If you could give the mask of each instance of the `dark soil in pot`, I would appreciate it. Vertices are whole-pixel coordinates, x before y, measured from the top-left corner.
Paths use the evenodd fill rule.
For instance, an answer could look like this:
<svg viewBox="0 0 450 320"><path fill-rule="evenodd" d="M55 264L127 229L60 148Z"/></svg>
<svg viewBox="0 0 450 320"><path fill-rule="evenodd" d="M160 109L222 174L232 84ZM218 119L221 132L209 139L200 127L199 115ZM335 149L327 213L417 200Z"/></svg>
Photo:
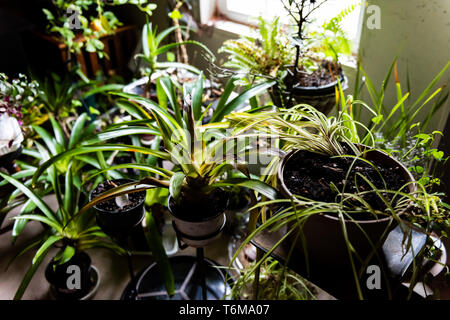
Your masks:
<svg viewBox="0 0 450 320"><path fill-rule="evenodd" d="M385 186L378 172L365 162L349 158L323 156L306 151L292 151L283 159L279 169L278 176L282 191L286 195L295 194L316 200L330 202L339 201L338 195L330 186L331 181L339 187L343 186L345 176L355 160L347 182L345 192L357 193L354 177L356 173L360 173L379 188L384 189L398 190L408 183L407 187L402 190L407 193L412 193L416 189L412 175L403 165L385 153L374 149L369 149L364 152L365 159L371 162L383 176L387 186ZM339 283L338 287L342 287L342 281L347 281L352 288L354 283L347 245L349 240L357 255L363 260L370 257L374 252L374 246L381 245L389 232L395 228L396 222L391 215L380 215L375 217L367 209L360 212L353 214L351 218L345 217L345 228L347 235L345 237L340 218L336 214L330 213L312 214L304 223L301 230L306 247L299 240L296 245L297 258L302 266L307 264L304 253L307 252L312 279L321 279L331 269L339 273L339 277L331 282ZM365 200L374 208L385 211L380 198L369 193L365 196ZM364 180L357 177L357 184L360 191L366 191L371 190ZM373 256L369 264L379 264L384 262ZM357 269L362 266L359 259L354 259ZM288 238L294 241L296 231ZM399 217L405 212L396 212ZM294 227L294 221L287 228ZM383 258L378 249L379 257ZM350 206L354 203L346 203Z"/></svg>
<svg viewBox="0 0 450 320"><path fill-rule="evenodd" d="M301 87L322 87L334 82L335 82L338 77L342 78L343 74L342 67L338 64L330 62L331 61L323 60L320 67L315 71L311 73L307 73L304 69L297 73L297 76L295 80L291 78L290 81L295 81L294 85ZM290 88L290 83L287 83L287 87Z"/></svg>
<svg viewBox="0 0 450 320"><path fill-rule="evenodd" d="M103 211L107 211L113 213L120 211L128 211L131 209L135 208L140 205L145 198L145 192L135 192L129 194L128 198L130 203L122 208L119 207L115 201L115 199L111 199L100 203L94 207ZM113 188L132 181L131 180L119 179L111 181L107 181L98 185L92 192L91 199L93 199L102 193L107 191Z"/></svg>
<svg viewBox="0 0 450 320"><path fill-rule="evenodd" d="M291 76L286 78L284 82L285 89L281 90L279 86L275 86L269 89L270 96L275 105L279 107L292 107L298 104L307 104L312 106L321 112L327 114L335 107L336 103L335 88L338 84L338 78L344 91L347 86L345 75L340 65L327 61L323 61L321 67L314 72L310 73L300 70L297 74L296 78L293 77L293 71L291 71Z"/></svg>
<svg viewBox="0 0 450 320"><path fill-rule="evenodd" d="M88 254L84 252L76 252L74 256L66 263L58 265L52 260L47 266L45 272L45 277L52 287L52 291L56 299L67 300L76 300L82 298L88 294L95 284L91 282L90 274L91 264L91 260ZM76 288L78 284L73 278L73 277L77 276L77 271L69 269L72 266L77 266L79 270L80 281L79 281L79 288Z"/></svg>
<svg viewBox="0 0 450 320"><path fill-rule="evenodd" d="M114 198L100 203L95 206L97 222L102 229L104 231L113 238L121 245L133 250L143 251L147 251L148 247L141 223L145 215L144 207L146 191L132 192L127 196L130 203L120 208ZM106 181L98 185L92 192L90 196L91 200L102 193L115 187L133 181L125 179L118 179L111 181Z"/></svg>
<svg viewBox="0 0 450 320"><path fill-rule="evenodd" d="M306 197L313 200L328 202L335 202L340 201L338 194L330 185L333 184L340 190L345 190L346 193L355 193L373 190L369 184L359 175L363 176L371 182L377 189L400 190L407 193L409 188L404 187L407 182L400 166L388 167L382 165L376 161L372 161L373 166L366 162L348 157L331 157L307 151L301 151L293 155L286 164L283 177L287 188L294 194ZM372 208L382 211L386 208L384 204L376 193L372 192L363 196L364 200L368 202ZM383 193L386 198L390 199L394 195ZM366 218L372 219L373 215L367 215Z"/></svg>

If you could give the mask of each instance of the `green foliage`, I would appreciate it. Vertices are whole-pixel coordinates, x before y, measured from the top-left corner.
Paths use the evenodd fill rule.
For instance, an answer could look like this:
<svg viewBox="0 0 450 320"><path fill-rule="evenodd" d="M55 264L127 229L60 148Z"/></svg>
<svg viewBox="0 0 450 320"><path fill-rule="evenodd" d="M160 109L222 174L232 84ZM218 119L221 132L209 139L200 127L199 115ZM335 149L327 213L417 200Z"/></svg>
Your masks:
<svg viewBox="0 0 450 320"><path fill-rule="evenodd" d="M356 106L366 104L356 99L361 95L361 90L365 87L373 104L371 121L367 126L371 133L371 137L367 135L360 140L364 143L375 138L375 146L386 151L410 169L419 183L428 188L440 184L438 168L448 160L442 152L434 147L435 138L443 134L437 131L426 133L429 123L447 101L449 95L448 90L444 90L444 86L434 89L435 85L442 77L450 65L449 61L438 74L417 97L415 101L411 99L412 92L408 84L408 91L404 92L399 78L396 58L388 70L379 90L376 89L371 79L360 65L358 74L363 76L363 84L358 77L355 87L355 93L350 99L354 101L352 115L356 120L363 117L362 109ZM385 105L385 93L393 73L394 75L397 100L392 108ZM419 122L417 119L421 113L424 120Z"/></svg>
<svg viewBox="0 0 450 320"><path fill-rule="evenodd" d="M39 236L36 245L38 247L30 267L15 295L14 299L20 299L39 265L48 252L51 247L56 247L60 249L53 260L60 264L66 262L74 255L76 251L80 251L95 247L108 248L122 254L125 251L110 241L107 235L106 236L96 224L94 215L76 216L80 204L82 206L81 197L82 190L73 184L74 172L72 168L72 162L70 162L69 167L65 175L65 183L63 188L61 185L53 167L48 169L48 174L51 178L51 187L50 191L55 195L59 205L57 210L52 210L42 199L42 195L39 190L33 191L23 183L11 176L1 173L0 176L21 191L28 200L27 204L33 204L34 208L39 209L34 212L28 210L13 218L17 223L29 221L39 221L48 226L47 230ZM29 247L19 255L32 248L33 247ZM86 194L83 199L88 199ZM15 225L15 231L19 225ZM19 229L23 229L23 224Z"/></svg>
<svg viewBox="0 0 450 320"><path fill-rule="evenodd" d="M268 258L261 264L260 269L258 292L258 296L255 300L314 300L315 296L305 280L291 270L287 269L279 262L272 258ZM253 284L255 280L255 274L253 270L253 264L244 269L232 286L230 298L234 300L243 300L254 299L252 289Z"/></svg>
<svg viewBox="0 0 450 320"><path fill-rule="evenodd" d="M183 27L170 27L159 33L157 31L157 27L153 28L152 24L147 21L142 30L142 36L143 54L136 55L135 58L141 58L149 65L144 73L148 76L150 81L153 74L157 71L167 70L169 68L179 68L191 71L196 74L200 74L200 71L196 68L190 65L172 61L169 58L167 62L163 62L158 59L161 55L166 54L170 56L171 50L179 46L188 44L197 46L203 50L210 59L214 60L214 54L204 45L198 41L190 40L165 44L162 43L170 34Z"/></svg>
<svg viewBox="0 0 450 320"><path fill-rule="evenodd" d="M284 74L283 66L291 63L294 56L287 35L284 31L278 17L269 23L260 17L258 27L258 34L254 37L246 36L236 40L227 40L219 50L219 53L223 52L229 54L228 60L223 66L237 70L241 77L263 77L282 78Z"/></svg>
<svg viewBox="0 0 450 320"><path fill-rule="evenodd" d="M168 188L172 196L177 199L180 194L197 195L197 199L208 194L217 187L238 186L250 188L270 198L276 197L276 191L260 181L249 177L248 171L243 168L229 152L233 153L233 148L237 145L231 141L227 143L228 139L222 129L227 127L226 123L215 122L202 124L202 120L204 113L200 112L201 108L202 84L203 79L201 75L196 84L189 88L185 85L183 92L184 107L180 106L179 101L175 94L175 88L170 78L161 78L160 84L164 86L160 96L163 101L169 101L173 111L169 113L167 109L144 97L121 93L116 94L126 99L134 101L134 104L147 119L155 118L164 147L165 152L153 155L159 157L164 156L172 162L175 167L165 175L171 178L157 179L151 176L145 177L134 184L144 189L161 188ZM244 93L228 102L228 96L223 98L216 109L219 114L214 121L218 121L244 103L248 99L265 89L267 84L263 84L250 91ZM94 199L85 209L94 205L99 202L127 191L120 187L114 189L109 193ZM248 177L235 179L223 179L224 174L234 169L241 171ZM232 89L232 78L227 87Z"/></svg>
<svg viewBox="0 0 450 320"><path fill-rule="evenodd" d="M115 0L111 1L87 0L73 0L69 1L57 0L52 0L53 6L51 10L44 8L43 10L48 22L47 30L52 34L56 34L67 46L72 53L80 53L83 48L88 52L96 52L101 59L105 56L104 50L104 45L100 39L103 36L113 34L116 28L122 25L113 12L104 10L106 6L113 6L127 4L133 4L149 16L157 6L147 0ZM96 12L98 15L90 15L90 12ZM79 22L79 30L73 26L78 27Z"/></svg>

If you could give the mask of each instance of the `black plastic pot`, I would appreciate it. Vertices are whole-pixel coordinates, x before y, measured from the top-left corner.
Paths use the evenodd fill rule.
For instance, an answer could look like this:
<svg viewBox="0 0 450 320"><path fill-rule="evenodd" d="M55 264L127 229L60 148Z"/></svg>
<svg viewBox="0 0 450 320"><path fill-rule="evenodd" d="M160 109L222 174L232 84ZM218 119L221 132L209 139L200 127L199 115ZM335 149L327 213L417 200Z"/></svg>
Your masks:
<svg viewBox="0 0 450 320"><path fill-rule="evenodd" d="M285 106L286 107L291 107L300 104L308 104L325 114L329 114L336 105L335 87L339 84L337 80L326 85L318 87L307 87L297 86L293 87L292 100L291 104L287 105L291 94L290 91L284 90L283 91L276 85L268 90L274 104L279 107ZM344 74L342 74L339 79L343 90L347 89L347 80Z"/></svg>
<svg viewBox="0 0 450 320"><path fill-rule="evenodd" d="M343 268L349 268L350 264L346 242L339 217L329 214L316 214L309 217L302 228L302 232L306 241L306 246L309 261L314 265L328 266L336 269ZM371 241L375 245L381 241L384 241L383 235L386 236L397 225L392 216L384 218L367 220L356 220L344 219L349 240L354 247L356 251L363 259L373 253L373 248L364 233L368 236ZM396 166L400 167L406 181L411 183L414 179L410 172L399 162L385 153L378 150L370 150L366 153L368 161L374 161L382 166L391 167ZM284 157L281 162L278 171L278 180L281 192L287 197L292 197L292 193L286 186L284 175L284 170L287 164L290 160L300 150L293 150ZM416 190L416 184L408 184L409 192L412 193ZM299 240L297 246L299 250L305 250ZM405 212L399 212L397 216L401 216ZM295 222L290 225L292 227Z"/></svg>
<svg viewBox="0 0 450 320"><path fill-rule="evenodd" d="M125 210L118 210L110 211L103 209L98 206L94 206L96 213L96 219L98 224L102 230L116 240L122 245L126 242L133 247L133 249L140 251L144 251L148 250L148 246L145 237L141 223L144 217L145 213L144 205L145 201L145 191L136 193L142 195L142 200L134 206ZM121 185L129 182L133 182L133 180L123 179L117 179L112 181L117 185ZM94 199L97 188L109 182L107 181L101 184L90 193L90 200ZM131 239L129 244L126 239Z"/></svg>
<svg viewBox="0 0 450 320"><path fill-rule="evenodd" d="M91 276L92 272L91 260L88 254L82 251L80 252L76 252L74 256L66 263L59 265L52 261L47 266L45 272L45 276L51 287L51 291L54 297L59 300L78 300L82 299L88 295L96 285ZM73 279L79 275L80 276L79 283L73 280ZM79 288L75 287L79 284ZM97 276L96 281L99 281Z"/></svg>
<svg viewBox="0 0 450 320"><path fill-rule="evenodd" d="M188 245L194 247L203 247L215 240L225 226L226 220L225 211L228 204L228 198L227 193L221 190L218 206L219 210L214 212L204 211L204 207L200 206L194 210L197 211L195 215L189 215L189 211L193 208L186 210L187 206L183 203L177 204L173 198L169 195L168 204L169 211L173 217L173 224L179 238L181 240Z"/></svg>

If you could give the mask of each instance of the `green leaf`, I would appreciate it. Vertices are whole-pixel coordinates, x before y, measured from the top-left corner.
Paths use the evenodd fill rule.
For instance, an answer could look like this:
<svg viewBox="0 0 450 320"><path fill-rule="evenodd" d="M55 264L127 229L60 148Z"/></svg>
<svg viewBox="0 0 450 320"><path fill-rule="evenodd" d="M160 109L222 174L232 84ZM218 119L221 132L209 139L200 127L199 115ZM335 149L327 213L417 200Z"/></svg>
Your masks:
<svg viewBox="0 0 450 320"><path fill-rule="evenodd" d="M57 144L59 144L62 150L63 148L64 150L66 142L65 141L65 135L63 130L60 124L56 121L52 115L49 116L52 125L54 134Z"/></svg>
<svg viewBox="0 0 450 320"><path fill-rule="evenodd" d="M178 101L175 90L171 78L168 76L160 79L160 84L164 91L171 105L173 112L174 110L176 121L177 119L178 124L182 124L180 107Z"/></svg>
<svg viewBox="0 0 450 320"><path fill-rule="evenodd" d="M57 150L56 143L53 138L48 131L38 126L32 125L32 127L39 135L44 141L47 147L50 151L52 155L56 155L58 153Z"/></svg>
<svg viewBox="0 0 450 320"><path fill-rule="evenodd" d="M174 11L173 9L173 11L169 13L169 17L174 20L180 20L183 16L180 12L180 11L175 9Z"/></svg>
<svg viewBox="0 0 450 320"><path fill-rule="evenodd" d="M176 58L175 54L169 51L169 52L166 53L166 57L168 62L173 62L177 59Z"/></svg>
<svg viewBox="0 0 450 320"><path fill-rule="evenodd" d="M201 115L202 109L203 86L204 77L202 72L198 78L198 80L194 83L196 84L185 84L184 87L184 95L185 97L189 95L191 96L193 115L194 113L194 121L198 121Z"/></svg>
<svg viewBox="0 0 450 320"><path fill-rule="evenodd" d="M74 196L73 174L72 173L72 162L71 160L67 169L65 179L65 192L63 201L63 205L66 213L70 214L71 216L74 212L76 207L76 200Z"/></svg>
<svg viewBox="0 0 450 320"><path fill-rule="evenodd" d="M23 219L21 220L15 220L13 226L12 232L12 236L13 240L18 237L25 227L28 221L28 220ZM23 206L18 216L30 214L36 207L36 205L29 199L28 199Z"/></svg>
<svg viewBox="0 0 450 320"><path fill-rule="evenodd" d="M276 84L276 81L267 81L248 89L239 95L230 102L225 104L225 103L221 104L222 98L220 99L217 107L212 117L211 122L219 122L227 115L243 104L249 99L266 90ZM228 84L227 85L226 89L227 91Z"/></svg>
<svg viewBox="0 0 450 320"><path fill-rule="evenodd" d="M211 187L234 186L239 186L254 190L259 193L272 200L277 199L277 192L274 188L267 184L259 180L254 179L240 178L230 178L232 179L223 180L218 182L211 185Z"/></svg>
<svg viewBox="0 0 450 320"><path fill-rule="evenodd" d="M47 9L43 8L42 10L46 16L47 20L52 21L50 20L54 20L54 16L52 12L51 12Z"/></svg>
<svg viewBox="0 0 450 320"><path fill-rule="evenodd" d="M58 263L58 265L64 264L65 263L69 261L74 255L76 251L74 247L70 246L66 246L62 252L60 256L55 257L54 261Z"/></svg>
<svg viewBox="0 0 450 320"><path fill-rule="evenodd" d="M148 227L148 231L146 234L147 241L161 273L163 278L167 293L171 298L175 293L175 289L174 278L170 262L166 254L158 228L154 219L152 213L146 212L146 223Z"/></svg>
<svg viewBox="0 0 450 320"><path fill-rule="evenodd" d="M11 177L0 172L1 177L9 182L25 194L45 215L48 219L51 224L56 225L57 221L55 217L55 214L42 199L38 196L21 182Z"/></svg>
<svg viewBox="0 0 450 320"><path fill-rule="evenodd" d="M165 160L170 160L170 155L164 152L157 150L153 150L148 148L138 147L130 145L112 144L102 144L104 145L92 146L84 146L69 150L59 154L43 163L36 171L33 177L32 183L35 184L39 176L49 167L58 161L63 159L72 157L78 155L96 152L107 151L112 151L135 152L139 152L145 154L150 154Z"/></svg>
<svg viewBox="0 0 450 320"><path fill-rule="evenodd" d="M63 238L60 236L50 236L39 249L34 258L32 263L14 296L14 300L20 300L22 297L26 289L34 274L42 262L52 245L58 241Z"/></svg>
<svg viewBox="0 0 450 320"><path fill-rule="evenodd" d="M182 172L177 172L171 177L170 182L169 191L171 196L177 201L179 200L179 197L181 193L182 185L184 181L186 175Z"/></svg>
<svg viewBox="0 0 450 320"><path fill-rule="evenodd" d="M381 114L377 116L372 118L372 122L376 125L378 125L383 119L383 114Z"/></svg>
<svg viewBox="0 0 450 320"><path fill-rule="evenodd" d="M444 155L443 151L434 151L432 154L434 158L438 160L442 160L442 159Z"/></svg>

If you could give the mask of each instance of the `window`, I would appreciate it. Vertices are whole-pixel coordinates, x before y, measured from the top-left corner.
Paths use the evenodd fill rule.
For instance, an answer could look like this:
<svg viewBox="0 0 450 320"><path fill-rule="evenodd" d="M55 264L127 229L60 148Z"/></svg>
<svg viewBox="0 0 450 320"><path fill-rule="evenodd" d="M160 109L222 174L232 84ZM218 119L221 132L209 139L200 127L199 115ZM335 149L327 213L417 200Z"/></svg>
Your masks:
<svg viewBox="0 0 450 320"><path fill-rule="evenodd" d="M267 19L271 19L276 16L281 16L279 18L288 22L288 16L280 0L217 0L217 10L229 19L238 22L248 24L256 24L256 17L261 16ZM354 4L362 2L358 0L329 0L314 13L314 18L315 22L320 24L331 19L343 10ZM342 27L354 42L356 48L359 41L359 31L361 8L363 6L359 6L346 17L342 23Z"/></svg>

